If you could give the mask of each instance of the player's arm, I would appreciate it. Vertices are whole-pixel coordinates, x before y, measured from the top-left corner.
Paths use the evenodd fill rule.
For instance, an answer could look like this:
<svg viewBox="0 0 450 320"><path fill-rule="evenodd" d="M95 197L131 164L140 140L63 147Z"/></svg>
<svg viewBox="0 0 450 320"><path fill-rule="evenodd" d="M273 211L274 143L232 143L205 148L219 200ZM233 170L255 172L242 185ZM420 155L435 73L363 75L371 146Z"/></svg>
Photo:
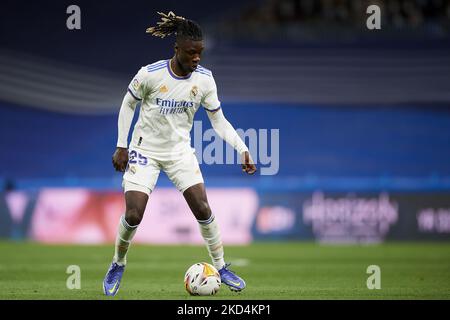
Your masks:
<svg viewBox="0 0 450 320"><path fill-rule="evenodd" d="M256 172L256 167L251 157L247 147L239 136L236 131L233 127L225 117L223 113L221 107L217 110L213 111L208 110L207 113L212 125L214 129L221 138L232 146L241 156L242 170L248 174L252 174Z"/></svg>
<svg viewBox="0 0 450 320"><path fill-rule="evenodd" d="M138 101L129 90L124 97L120 110L118 120L118 137L116 149L113 155L112 160L113 165L116 171L124 172L126 168L128 161L128 137L136 106L139 101Z"/></svg>

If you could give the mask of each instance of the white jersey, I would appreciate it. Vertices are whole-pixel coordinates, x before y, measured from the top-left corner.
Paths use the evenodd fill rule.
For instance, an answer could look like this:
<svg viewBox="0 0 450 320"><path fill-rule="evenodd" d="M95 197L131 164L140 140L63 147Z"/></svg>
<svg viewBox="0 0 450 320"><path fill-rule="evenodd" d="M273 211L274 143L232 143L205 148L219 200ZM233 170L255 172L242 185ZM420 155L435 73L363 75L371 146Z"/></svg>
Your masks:
<svg viewBox="0 0 450 320"><path fill-rule="evenodd" d="M196 70L187 76L181 77L175 75L170 66L170 60L161 60L152 64L142 67L128 86L128 90L136 99L141 101L141 108L138 120L134 128L131 145L147 151L157 159L164 160L191 150L190 136L194 115L201 105L210 112L220 109L220 102L217 96L217 88L211 71L199 65Z"/></svg>

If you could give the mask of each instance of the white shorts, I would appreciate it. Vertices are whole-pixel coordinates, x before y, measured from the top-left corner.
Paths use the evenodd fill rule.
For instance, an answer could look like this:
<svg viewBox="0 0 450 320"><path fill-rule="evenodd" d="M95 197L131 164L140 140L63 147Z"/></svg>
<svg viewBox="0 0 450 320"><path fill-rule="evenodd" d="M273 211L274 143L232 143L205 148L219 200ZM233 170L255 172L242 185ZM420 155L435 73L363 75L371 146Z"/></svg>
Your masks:
<svg viewBox="0 0 450 320"><path fill-rule="evenodd" d="M155 187L161 168L166 174L179 191L183 193L187 189L192 186L204 182L197 159L193 150L182 154L179 158L170 160L159 160L152 158L150 154L138 148L130 147L129 154L129 160L126 171L123 176L123 184L124 192L131 191L138 191L150 194Z"/></svg>

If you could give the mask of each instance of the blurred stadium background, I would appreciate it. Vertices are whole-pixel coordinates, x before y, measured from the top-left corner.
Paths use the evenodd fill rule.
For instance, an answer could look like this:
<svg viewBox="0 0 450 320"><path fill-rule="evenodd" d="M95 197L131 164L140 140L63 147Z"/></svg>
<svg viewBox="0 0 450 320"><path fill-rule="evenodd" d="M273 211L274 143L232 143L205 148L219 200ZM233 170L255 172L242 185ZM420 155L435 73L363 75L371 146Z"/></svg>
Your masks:
<svg viewBox="0 0 450 320"><path fill-rule="evenodd" d="M221 224L225 244L240 245L265 240L301 240L325 243L378 243L392 240L449 242L450 238L450 2L445 0L386 1L314 0L208 1L184 2L166 1L44 1L24 3L2 0L0 15L0 132L3 153L0 159L0 237L15 240L28 240L41 243L112 244L118 220L124 209L120 174L112 170L111 159L117 137L117 117L121 101L130 80L141 66L173 55L173 38L161 40L145 35L145 29L157 21L156 11L172 11L200 23L205 33L206 50L201 64L214 72L224 112L235 128L279 130L279 149L273 136L267 156L254 154L261 168L277 165L276 175L245 176L237 165L201 164L211 206ZM135 241L147 244L202 244L197 225L182 197L162 172ZM81 9L81 30L68 31L66 7L76 3ZM368 30L366 9L371 3L381 6L381 30ZM212 126L201 109L196 116L204 131ZM199 153L210 143L204 140Z"/></svg>

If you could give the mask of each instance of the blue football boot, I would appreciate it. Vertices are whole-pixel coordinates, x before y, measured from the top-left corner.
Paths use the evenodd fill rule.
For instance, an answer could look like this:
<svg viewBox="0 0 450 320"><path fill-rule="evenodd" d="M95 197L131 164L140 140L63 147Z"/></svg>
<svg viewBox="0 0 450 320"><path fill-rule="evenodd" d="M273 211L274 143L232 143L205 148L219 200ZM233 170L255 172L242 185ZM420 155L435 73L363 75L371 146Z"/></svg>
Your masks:
<svg viewBox="0 0 450 320"><path fill-rule="evenodd" d="M113 262L110 267L104 279L103 284L103 290L106 296L115 296L117 293L119 289L121 280L125 267Z"/></svg>
<svg viewBox="0 0 450 320"><path fill-rule="evenodd" d="M245 281L230 270L227 268L230 266L230 262L223 267L219 270L218 269L221 279L222 283L226 284L232 291L238 291L236 292L243 290L246 286Z"/></svg>

